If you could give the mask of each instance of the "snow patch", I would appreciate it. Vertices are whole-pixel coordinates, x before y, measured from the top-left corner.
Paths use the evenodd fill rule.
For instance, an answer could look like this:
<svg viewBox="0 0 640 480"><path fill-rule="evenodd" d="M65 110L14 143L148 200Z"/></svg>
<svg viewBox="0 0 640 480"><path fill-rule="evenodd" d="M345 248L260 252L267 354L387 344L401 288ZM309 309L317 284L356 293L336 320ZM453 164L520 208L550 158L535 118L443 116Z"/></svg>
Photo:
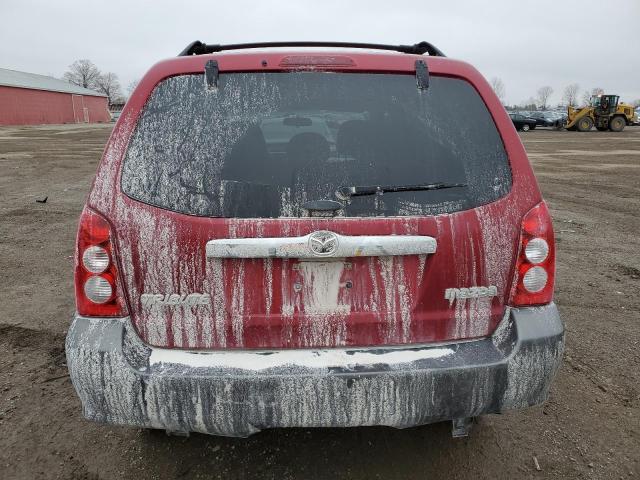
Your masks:
<svg viewBox="0 0 640 480"><path fill-rule="evenodd" d="M353 351L338 349L314 350L299 350L268 352L226 352L198 353L164 349L153 349L149 361L150 367L159 366L165 364L183 365L194 368L226 368L253 371L262 371L278 367L297 367L309 369L318 369L326 371L331 368L339 368L350 369L364 366L369 367L382 364L391 365L406 364L420 360L440 358L454 354L454 350L447 348L430 348L415 350L394 350L383 353L371 353L364 351Z"/></svg>

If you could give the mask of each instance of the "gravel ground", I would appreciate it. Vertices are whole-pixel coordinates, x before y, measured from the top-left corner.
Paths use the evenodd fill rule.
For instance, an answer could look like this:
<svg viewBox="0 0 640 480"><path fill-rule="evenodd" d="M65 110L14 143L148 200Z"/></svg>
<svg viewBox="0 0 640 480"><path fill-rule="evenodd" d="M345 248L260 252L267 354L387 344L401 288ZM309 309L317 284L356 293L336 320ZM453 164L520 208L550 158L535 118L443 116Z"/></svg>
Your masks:
<svg viewBox="0 0 640 480"><path fill-rule="evenodd" d="M240 478L357 478L445 478L449 479L506 478L567 478L628 479L640 477L640 219L640 128L629 127L622 133L537 130L521 134L553 215L558 243L558 269L556 298L567 327L567 345L564 364L557 378L549 401L542 407L481 418L468 439L452 440L449 423L402 430L386 428L272 430L242 440L195 435L188 438L168 437L164 433L97 425L82 419L79 403L65 370L64 338L73 309L72 260L76 223L111 125L87 126L0 127L0 290L3 294L0 327L0 479L61 478L65 479Z"/></svg>

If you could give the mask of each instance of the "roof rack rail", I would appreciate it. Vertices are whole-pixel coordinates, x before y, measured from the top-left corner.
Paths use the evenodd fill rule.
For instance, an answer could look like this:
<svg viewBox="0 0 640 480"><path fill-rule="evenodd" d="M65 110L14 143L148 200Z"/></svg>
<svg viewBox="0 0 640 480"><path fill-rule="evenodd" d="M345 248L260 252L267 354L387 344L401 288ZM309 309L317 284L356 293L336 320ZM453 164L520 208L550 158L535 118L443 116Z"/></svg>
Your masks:
<svg viewBox="0 0 640 480"><path fill-rule="evenodd" d="M409 54L423 55L427 53L431 56L445 57L444 53L430 43L425 41L420 42L413 45L394 45L363 43L337 42L304 41L284 42L266 42L222 45L218 44L206 44L200 41L194 41L187 46L178 56L201 55L224 51L258 48L281 47L332 47L345 48L368 49L394 51Z"/></svg>

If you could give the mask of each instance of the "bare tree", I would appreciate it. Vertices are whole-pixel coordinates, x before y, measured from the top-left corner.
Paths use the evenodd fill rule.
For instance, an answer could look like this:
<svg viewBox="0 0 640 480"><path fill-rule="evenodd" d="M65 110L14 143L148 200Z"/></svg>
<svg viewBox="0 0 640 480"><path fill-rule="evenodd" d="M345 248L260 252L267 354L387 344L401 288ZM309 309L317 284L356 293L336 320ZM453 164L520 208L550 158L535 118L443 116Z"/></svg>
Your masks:
<svg viewBox="0 0 640 480"><path fill-rule="evenodd" d="M505 91L505 87L503 82L500 78L496 77L493 77L490 82L493 89L496 95L500 100L503 104L504 103Z"/></svg>
<svg viewBox="0 0 640 480"><path fill-rule="evenodd" d="M535 98L531 97L530 98L522 102L520 106L523 110L534 111L538 110L537 109L537 103Z"/></svg>
<svg viewBox="0 0 640 480"><path fill-rule="evenodd" d="M582 99L581 101L583 105L587 105L591 102L590 101L591 94L589 90L585 90L582 95Z"/></svg>
<svg viewBox="0 0 640 480"><path fill-rule="evenodd" d="M563 100L570 106L577 106L577 98L580 87L576 82L565 87L563 94Z"/></svg>
<svg viewBox="0 0 640 480"><path fill-rule="evenodd" d="M99 74L95 81L96 86L98 90L108 96L110 106L118 100L121 100L123 96L121 91L121 87L118 78L116 74L111 72L108 72Z"/></svg>
<svg viewBox="0 0 640 480"><path fill-rule="evenodd" d="M100 74L98 69L89 59L82 59L76 61L70 65L68 71L64 73L63 78L64 79L73 84L86 88L95 89L96 87L96 81Z"/></svg>
<svg viewBox="0 0 640 480"><path fill-rule="evenodd" d="M127 91L129 95L130 96L138 85L139 81L137 78L129 83L127 87Z"/></svg>
<svg viewBox="0 0 640 480"><path fill-rule="evenodd" d="M549 86L544 86L539 88L537 92L537 98L541 109L546 110L548 106L548 101L550 97L553 92L553 88Z"/></svg>
<svg viewBox="0 0 640 480"><path fill-rule="evenodd" d="M600 95L604 94L604 90L600 87L595 87L590 90L586 90L583 94L583 98L582 99L584 104L586 105L590 104L591 98L593 96Z"/></svg>

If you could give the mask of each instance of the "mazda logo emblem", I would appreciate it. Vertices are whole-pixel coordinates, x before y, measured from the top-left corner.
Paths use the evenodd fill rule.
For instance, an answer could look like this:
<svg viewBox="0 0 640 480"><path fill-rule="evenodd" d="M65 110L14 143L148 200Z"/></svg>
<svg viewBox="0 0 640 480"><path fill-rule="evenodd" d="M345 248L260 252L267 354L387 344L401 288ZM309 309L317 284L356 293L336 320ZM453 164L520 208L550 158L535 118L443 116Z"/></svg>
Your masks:
<svg viewBox="0 0 640 480"><path fill-rule="evenodd" d="M339 242L338 237L335 233L327 231L319 231L311 234L309 238L308 245L310 250L315 256L324 257L333 255L337 251Z"/></svg>

